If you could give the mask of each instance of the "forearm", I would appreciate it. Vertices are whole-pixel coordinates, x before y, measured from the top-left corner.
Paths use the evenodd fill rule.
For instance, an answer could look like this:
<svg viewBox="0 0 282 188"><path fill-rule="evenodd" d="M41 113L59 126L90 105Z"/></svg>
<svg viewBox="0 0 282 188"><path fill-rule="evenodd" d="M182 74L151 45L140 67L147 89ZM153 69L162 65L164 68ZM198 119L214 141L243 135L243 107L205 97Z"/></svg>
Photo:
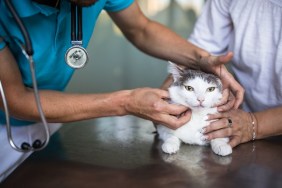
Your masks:
<svg viewBox="0 0 282 188"><path fill-rule="evenodd" d="M67 122L79 120L83 120L98 117L114 115L122 115L126 113L123 107L124 100L128 98L129 91L123 91L106 94L69 94L57 91L41 90L39 92L41 102L46 118L49 122ZM11 116L25 120L36 121L40 120L38 110L35 102L33 90L26 87L23 83L19 69L13 56L8 48L5 48L0 51L0 78L5 94ZM0 99L0 108L3 109L3 101Z"/></svg>
<svg viewBox="0 0 282 188"><path fill-rule="evenodd" d="M129 96L130 91L122 91L104 94L72 94L64 93L53 91L40 91L40 97L43 110L44 113L48 122L71 122L80 120L84 120L93 118L109 116L118 115L125 115L126 113L124 106L125 100ZM21 100L14 102L10 103L9 108L10 106L11 115L17 118L32 121L39 121L40 119L39 115L32 91L29 91L24 94L21 94Z"/></svg>
<svg viewBox="0 0 282 188"><path fill-rule="evenodd" d="M199 48L197 47L178 35L162 25L153 21L148 21L145 26L141 33L131 40L139 49L146 53L159 58L172 61L178 64L184 65L190 67L195 67L200 58L200 52L204 52Z"/></svg>
<svg viewBox="0 0 282 188"><path fill-rule="evenodd" d="M128 8L119 12L109 12L109 14L114 21L118 26L129 41L132 43L142 51L148 54L161 59L168 60L190 67L194 67L202 56L208 56L209 54L203 50L188 42L188 41L166 27L154 21L150 20L144 16L137 3L135 2Z"/></svg>
<svg viewBox="0 0 282 188"><path fill-rule="evenodd" d="M257 134L256 138L259 139L268 137L272 136L281 135L282 133L282 115L281 117L282 111L282 107L277 107L279 108L273 108L265 111L259 112L254 113L255 116L257 120Z"/></svg>

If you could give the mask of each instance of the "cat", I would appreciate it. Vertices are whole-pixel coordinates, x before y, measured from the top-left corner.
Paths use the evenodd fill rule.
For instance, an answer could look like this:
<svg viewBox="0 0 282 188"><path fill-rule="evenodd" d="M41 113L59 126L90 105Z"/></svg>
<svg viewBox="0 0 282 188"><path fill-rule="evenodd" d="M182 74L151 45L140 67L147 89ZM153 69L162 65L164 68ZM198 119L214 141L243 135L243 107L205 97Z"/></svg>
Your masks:
<svg viewBox="0 0 282 188"><path fill-rule="evenodd" d="M219 138L211 140L210 142L205 139L203 133L202 135L203 129L210 123L206 120L208 114L213 114L218 113L216 107L212 107L222 98L222 84L219 78L215 75L203 72L199 70L194 70L185 68L181 68L175 64L170 62L168 68L168 72L172 74L173 79L173 83L168 89L171 102L172 103L180 104L186 106L191 109L192 113L191 118L186 124L175 130L173 130L161 124L157 125L157 130L159 137L163 142L162 147L162 151L169 154L176 153L180 148L181 143L183 142L187 144L198 145L210 145L214 153L215 153L221 156L226 156L232 153L232 147L228 143L230 138Z"/></svg>

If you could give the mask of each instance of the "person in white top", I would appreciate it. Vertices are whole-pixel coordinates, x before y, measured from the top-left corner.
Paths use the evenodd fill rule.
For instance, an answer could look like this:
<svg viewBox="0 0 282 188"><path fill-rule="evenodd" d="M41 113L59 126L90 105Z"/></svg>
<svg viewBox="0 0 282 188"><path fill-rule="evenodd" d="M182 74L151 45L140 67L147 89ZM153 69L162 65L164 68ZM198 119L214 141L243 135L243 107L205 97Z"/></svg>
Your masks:
<svg viewBox="0 0 282 188"><path fill-rule="evenodd" d="M208 119L218 119L205 128L205 135L207 140L227 136L231 137L230 144L233 147L251 140L260 139L277 135L281 135L282 131L282 36L282 1L278 0L207 0L202 13L197 21L193 32L189 38L189 41L215 55L225 54L228 51L233 51L234 55L230 65L235 77L244 88L245 92L244 101L241 109L221 113L217 115L210 115ZM228 126L228 118L232 120L232 126Z"/></svg>

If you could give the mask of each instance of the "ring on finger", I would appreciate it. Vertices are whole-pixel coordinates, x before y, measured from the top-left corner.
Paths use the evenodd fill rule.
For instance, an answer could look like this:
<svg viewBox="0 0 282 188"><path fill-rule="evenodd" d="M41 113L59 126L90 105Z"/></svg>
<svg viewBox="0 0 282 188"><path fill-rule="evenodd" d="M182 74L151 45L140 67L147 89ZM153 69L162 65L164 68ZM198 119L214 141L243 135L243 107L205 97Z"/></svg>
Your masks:
<svg viewBox="0 0 282 188"><path fill-rule="evenodd" d="M228 122L227 126L230 128L232 127L232 123L233 123L231 118L227 118Z"/></svg>

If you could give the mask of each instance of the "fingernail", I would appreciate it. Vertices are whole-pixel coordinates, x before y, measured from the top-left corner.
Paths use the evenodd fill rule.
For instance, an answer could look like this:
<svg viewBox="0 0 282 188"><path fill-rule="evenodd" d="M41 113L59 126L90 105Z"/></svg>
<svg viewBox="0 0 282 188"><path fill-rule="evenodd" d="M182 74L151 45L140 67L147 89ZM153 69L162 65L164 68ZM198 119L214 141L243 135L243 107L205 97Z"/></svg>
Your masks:
<svg viewBox="0 0 282 188"><path fill-rule="evenodd" d="M206 132L206 128L202 128L200 131L201 134L202 132L202 134Z"/></svg>
<svg viewBox="0 0 282 188"><path fill-rule="evenodd" d="M224 110L221 108L217 108L218 113L219 112L222 112Z"/></svg>
<svg viewBox="0 0 282 188"><path fill-rule="evenodd" d="M200 140L201 139L203 141L207 141L208 140L208 136L201 136Z"/></svg>
<svg viewBox="0 0 282 188"><path fill-rule="evenodd" d="M206 122L209 118L207 114L204 118L204 119Z"/></svg>

